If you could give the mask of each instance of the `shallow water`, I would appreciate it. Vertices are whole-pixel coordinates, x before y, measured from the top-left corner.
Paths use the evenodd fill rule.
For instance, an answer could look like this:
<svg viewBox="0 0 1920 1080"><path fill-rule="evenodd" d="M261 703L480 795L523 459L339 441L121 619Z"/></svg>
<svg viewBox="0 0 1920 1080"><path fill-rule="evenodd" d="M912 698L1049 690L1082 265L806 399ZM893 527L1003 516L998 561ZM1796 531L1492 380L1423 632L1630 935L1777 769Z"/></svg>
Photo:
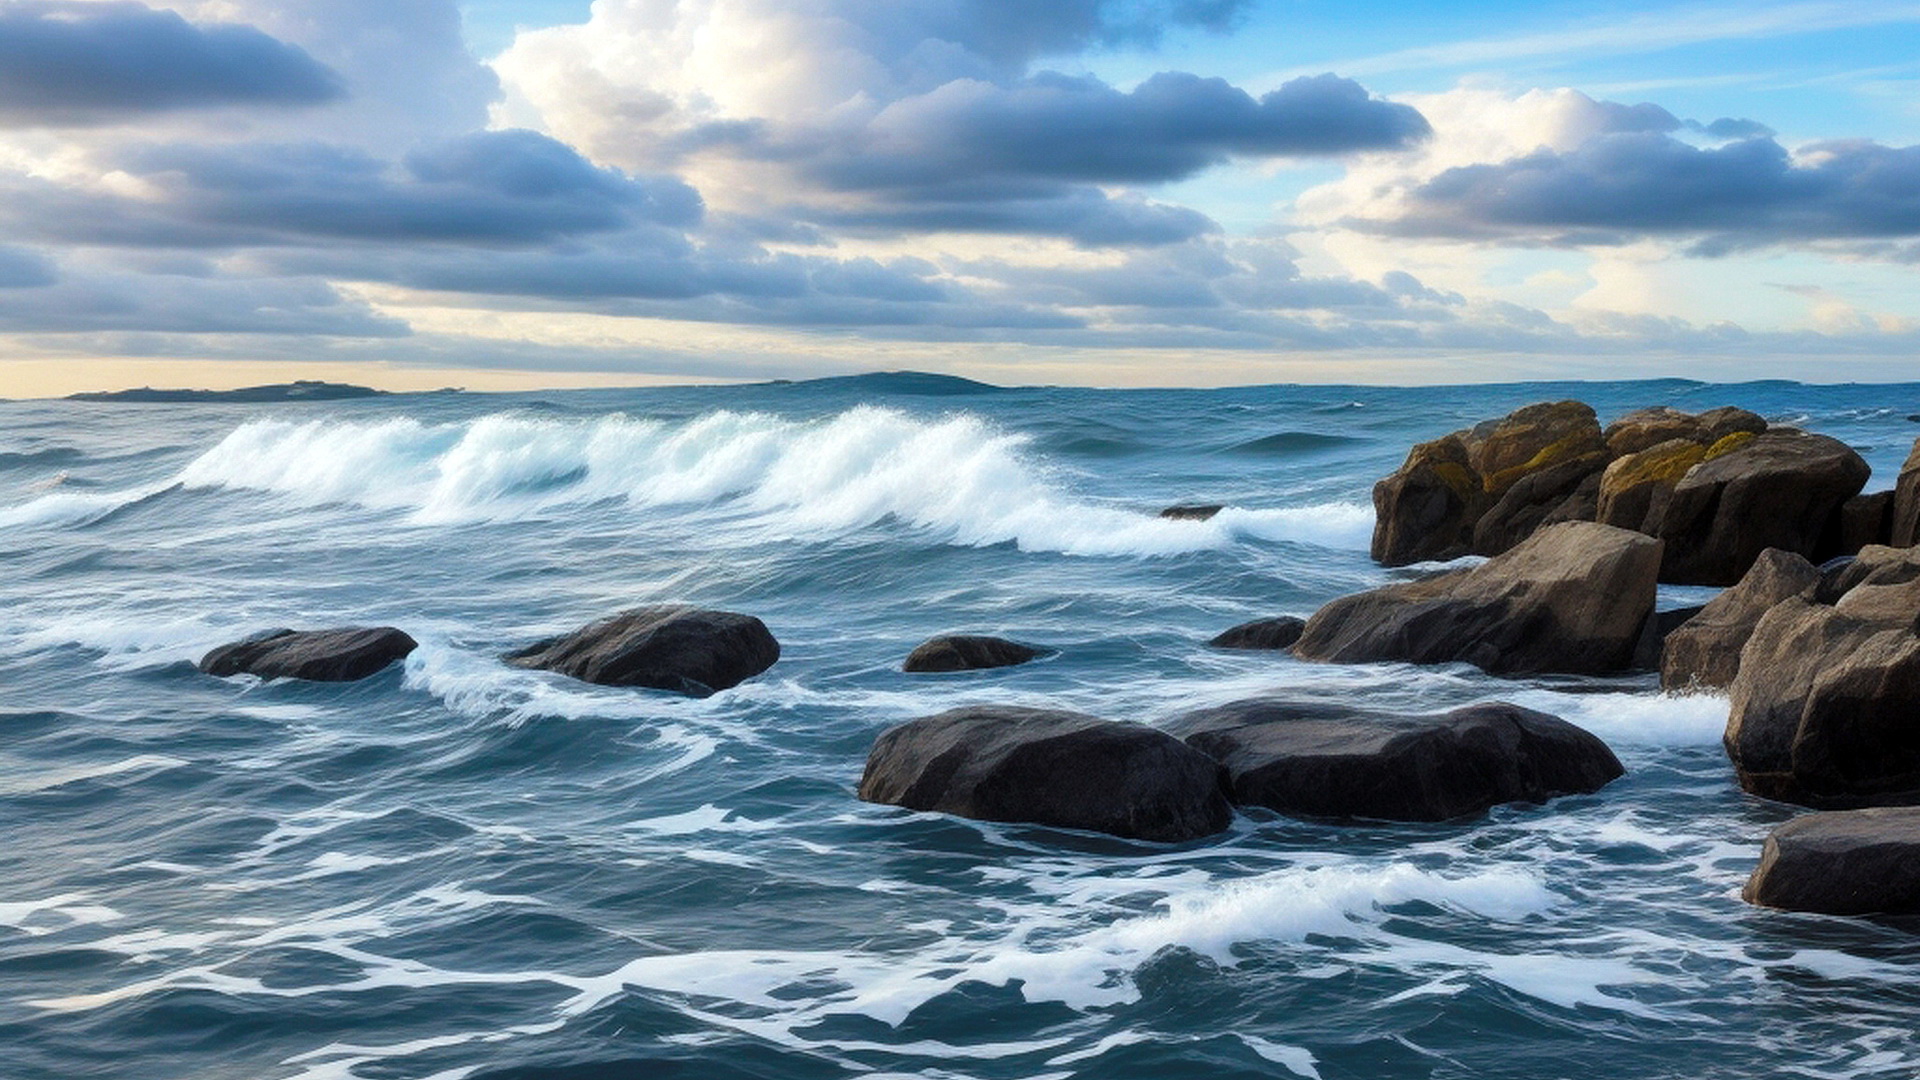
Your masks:
<svg viewBox="0 0 1920 1080"><path fill-rule="evenodd" d="M1766 831L1791 811L1741 794L1718 744L1725 699L1660 696L1651 677L1501 681L1464 668L1334 667L1204 647L1219 629L1394 579L1366 558L1370 486L1410 444L1532 401L1578 395L1609 418L1634 406L1738 404L1849 440L1887 488L1919 429L1920 388L1655 383L1429 389L1276 388L1199 392L1031 390L933 396L859 379L839 384L513 395L424 395L288 406L0 403L0 1064L3 1077L980 1077L1909 1077L1920 1071L1920 947L1902 926L1756 911L1737 899ZM1142 721L1269 691L1424 710L1499 697L1559 714L1607 739L1630 773L1600 793L1438 825L1304 822L1247 814L1226 835L1176 848L868 806L853 796L867 746L885 726L964 702L1042 703ZM499 652L627 606L678 599L761 615L784 645L772 671L707 700L597 687L499 665ZM212 679L192 667L207 648L263 627L387 622L423 642L407 663L352 686ZM1001 672L909 677L896 669L914 643L949 630L996 633L1059 648L1057 657ZM1207 523L1157 519L1158 507L1191 500L1231 506Z"/></svg>

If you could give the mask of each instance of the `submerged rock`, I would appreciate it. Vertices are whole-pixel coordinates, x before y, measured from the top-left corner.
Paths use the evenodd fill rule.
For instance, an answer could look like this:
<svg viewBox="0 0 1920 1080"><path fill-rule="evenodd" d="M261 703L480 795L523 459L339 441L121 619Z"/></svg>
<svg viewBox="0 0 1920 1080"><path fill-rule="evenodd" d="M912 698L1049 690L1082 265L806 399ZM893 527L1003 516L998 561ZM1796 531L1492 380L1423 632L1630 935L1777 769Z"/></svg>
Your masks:
<svg viewBox="0 0 1920 1080"><path fill-rule="evenodd" d="M1611 751L1596 736L1555 717L1502 702L1476 705L1435 716L1402 716L1343 706L1256 699L1190 713L1171 721L1167 730L1219 761L1226 771L1228 792L1234 803L1296 815L1434 822L1479 813L1502 802L1541 802L1559 795L1594 792L1625 772Z"/></svg>
<svg viewBox="0 0 1920 1080"><path fill-rule="evenodd" d="M1181 504L1163 508L1158 516L1164 519L1203 521L1210 520L1226 507L1222 504Z"/></svg>
<svg viewBox="0 0 1920 1080"><path fill-rule="evenodd" d="M1302 658L1338 662L1405 661L1419 663L1468 662L1496 674L1559 672L1581 674L1614 672L1631 668L1653 612L1661 543L1635 532L1592 523L1569 522L1543 528L1518 547L1477 567L1415 582L1396 584L1330 602L1311 617L1293 650Z"/></svg>
<svg viewBox="0 0 1920 1080"><path fill-rule="evenodd" d="M901 670L911 673L935 673L998 668L1022 664L1047 654L1042 650L998 637L966 635L947 635L933 638L916 647L905 659Z"/></svg>
<svg viewBox="0 0 1920 1080"><path fill-rule="evenodd" d="M703 697L731 687L769 668L780 656L780 646L760 619L746 615L674 604L636 608L508 654L502 659L513 666L552 671L600 685L648 687Z"/></svg>
<svg viewBox="0 0 1920 1080"><path fill-rule="evenodd" d="M1284 650L1291 647L1299 638L1305 626L1305 621L1292 615L1247 622L1228 629L1209 641L1209 645L1217 648L1243 650Z"/></svg>
<svg viewBox="0 0 1920 1080"><path fill-rule="evenodd" d="M1750 903L1789 910L1839 915L1894 914L1920 913L1920 806L1809 813L1779 826L1766 839L1759 865L1744 888L1743 897Z"/></svg>
<svg viewBox="0 0 1920 1080"><path fill-rule="evenodd" d="M1707 603L1698 614L1666 636L1659 661L1663 689L1720 688L1730 685L1739 669L1741 652L1761 618L1778 603L1792 596L1811 596L1821 577L1821 571L1799 555L1774 549L1765 550L1741 581Z"/></svg>
<svg viewBox="0 0 1920 1080"><path fill-rule="evenodd" d="M1731 585L1742 577L1764 549L1775 548L1813 558L1846 501L1861 492L1870 470L1860 455L1838 440L1793 429L1777 428L1755 435L1737 431L1709 447L1702 463L1688 471L1671 490L1656 534L1667 543L1661 580L1681 584Z"/></svg>
<svg viewBox="0 0 1920 1080"><path fill-rule="evenodd" d="M244 673L264 678L286 677L315 681L353 681L368 677L410 654L418 643L404 632L392 627L356 627L310 631L277 629L216 648L205 655L197 665L202 672L221 677Z"/></svg>
<svg viewBox="0 0 1920 1080"><path fill-rule="evenodd" d="M871 750L858 791L862 800L991 821L1020 822L1108 833L1128 838L1167 842L1191 840L1222 831L1231 820L1231 808L1220 785L1219 769L1211 758L1156 729L1065 711L976 705L914 720L883 732Z"/></svg>

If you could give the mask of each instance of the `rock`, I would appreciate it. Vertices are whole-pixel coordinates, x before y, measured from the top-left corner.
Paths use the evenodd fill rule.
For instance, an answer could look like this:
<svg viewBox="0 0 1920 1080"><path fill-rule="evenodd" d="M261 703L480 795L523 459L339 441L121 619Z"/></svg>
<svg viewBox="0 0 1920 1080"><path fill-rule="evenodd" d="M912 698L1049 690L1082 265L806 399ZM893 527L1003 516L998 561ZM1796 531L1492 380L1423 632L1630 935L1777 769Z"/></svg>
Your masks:
<svg viewBox="0 0 1920 1080"><path fill-rule="evenodd" d="M1473 528L1486 501L1479 477L1468 462L1467 446L1459 433L1413 447L1401 468L1375 485L1372 496L1377 518L1371 542L1371 557L1388 566L1454 558L1469 553Z"/></svg>
<svg viewBox="0 0 1920 1080"><path fill-rule="evenodd" d="M1863 584L1884 585L1900 584L1920 578L1920 549L1869 545L1852 556L1834 559L1821 567L1822 575L1815 597L1817 602L1829 605L1837 604L1847 593Z"/></svg>
<svg viewBox="0 0 1920 1080"><path fill-rule="evenodd" d="M1920 806L1813 813L1796 818L1776 828L1765 841L1760 862L1742 893L1753 904L1796 911L1841 915L1920 913Z"/></svg>
<svg viewBox="0 0 1920 1080"><path fill-rule="evenodd" d="M1473 530L1472 553L1491 556L1503 553L1527 538L1543 524L1548 516L1576 498L1581 487L1589 478L1598 475L1606 463L1604 454L1588 453L1533 472L1513 483L1499 499L1481 515Z"/></svg>
<svg viewBox="0 0 1920 1080"><path fill-rule="evenodd" d="M1606 446L1593 409L1584 403L1569 400L1525 406L1500 419L1482 424L1473 429L1467 444L1470 465L1481 478L1484 492L1497 499L1526 476L1580 457L1597 456L1599 465L1605 464Z"/></svg>
<svg viewBox="0 0 1920 1080"><path fill-rule="evenodd" d="M1158 516L1165 519L1203 521L1210 520L1225 508L1223 504L1179 504L1162 509Z"/></svg>
<svg viewBox="0 0 1920 1080"><path fill-rule="evenodd" d="M1920 688L1920 638L1915 635L1915 613L1920 611L1920 578L1900 584L1854 586L1832 608L1795 596L1778 603L1760 619L1742 652L1730 693L1732 708L1723 741L1744 789L1762 796L1819 806L1853 806L1908 801L1920 793Z"/></svg>
<svg viewBox="0 0 1920 1080"><path fill-rule="evenodd" d="M1701 412L1697 417L1704 430L1701 441L1711 444L1737 433L1759 434L1769 429L1768 422L1759 415L1730 405Z"/></svg>
<svg viewBox="0 0 1920 1080"><path fill-rule="evenodd" d="M949 635L932 638L915 648L904 661L902 670L912 673L935 673L996 668L1019 665L1047 654L1042 650L997 637L962 635Z"/></svg>
<svg viewBox="0 0 1920 1080"><path fill-rule="evenodd" d="M1228 792L1234 803L1296 815L1436 821L1476 814L1502 802L1541 802L1562 794L1593 792L1624 773L1620 763L1600 739L1558 718L1505 703L1476 705L1435 716L1400 716L1341 706L1256 699L1187 714L1172 721L1167 730L1219 761L1226 771Z"/></svg>
<svg viewBox="0 0 1920 1080"><path fill-rule="evenodd" d="M1916 440L1913 449L1903 465L1896 482L1894 501L1890 511L1889 544L1895 547L1910 547L1920 544L1920 440Z"/></svg>
<svg viewBox="0 0 1920 1080"><path fill-rule="evenodd" d="M1628 412L1605 429L1604 435L1607 451L1616 458L1637 453L1663 443L1676 440L1699 444L1713 441L1707 434L1707 427L1698 417L1664 405Z"/></svg>
<svg viewBox="0 0 1920 1080"><path fill-rule="evenodd" d="M394 627L354 628L309 631L277 629L216 648L205 655L197 665L202 672L221 677L244 673L264 678L286 677L315 681L352 681L371 676L417 649L417 641Z"/></svg>
<svg viewBox="0 0 1920 1080"><path fill-rule="evenodd" d="M1656 534L1672 491L1689 469L1705 460L1707 446L1683 439L1673 439L1619 457L1605 467L1599 486L1596 520L1601 523Z"/></svg>
<svg viewBox="0 0 1920 1080"><path fill-rule="evenodd" d="M1839 440L1787 428L1774 428L1755 436L1742 432L1727 436L1706 451L1705 460L1681 477L1668 500L1657 534L1666 544L1661 580L1685 584L1731 585L1744 575L1761 552L1770 547L1812 557L1843 502L1860 492L1870 471L1863 458Z"/></svg>
<svg viewBox="0 0 1920 1080"><path fill-rule="evenodd" d="M1887 545L1891 538L1895 491L1885 491L1854 496L1842 504L1838 515L1822 545L1822 554L1829 557L1854 554L1870 545Z"/></svg>
<svg viewBox="0 0 1920 1080"><path fill-rule="evenodd" d="M1811 597L1822 573L1800 555L1768 548L1739 582L1708 602L1698 614L1666 637L1660 659L1661 684L1664 689L1721 688L1731 684L1739 668L1740 654L1763 615L1779 602L1794 596Z"/></svg>
<svg viewBox="0 0 1920 1080"><path fill-rule="evenodd" d="M1231 808L1221 787L1219 769L1212 759L1155 728L1063 711L995 706L972 706L914 720L883 732L871 750L858 792L862 800L991 821L1020 822L1108 833L1134 839L1178 843L1218 833L1231 821Z"/></svg>
<svg viewBox="0 0 1920 1080"><path fill-rule="evenodd" d="M1246 650L1283 650L1291 647L1299 638L1305 626L1305 620L1292 616L1282 616L1243 623L1227 630L1210 640L1209 644L1217 648Z"/></svg>
<svg viewBox="0 0 1920 1080"><path fill-rule="evenodd" d="M630 610L506 655L503 660L513 666L553 671L596 684L671 690L702 697L729 688L769 668L780 656L780 646L761 620L747 615L675 605L659 605Z"/></svg>
<svg viewBox="0 0 1920 1080"><path fill-rule="evenodd" d="M1478 567L1415 582L1397 584L1332 601L1310 618L1294 652L1303 658L1339 662L1406 661L1418 663L1469 662L1495 674L1558 672L1581 674L1615 672L1631 667L1653 611L1661 543L1642 534L1593 523L1569 522L1543 528L1520 545Z"/></svg>

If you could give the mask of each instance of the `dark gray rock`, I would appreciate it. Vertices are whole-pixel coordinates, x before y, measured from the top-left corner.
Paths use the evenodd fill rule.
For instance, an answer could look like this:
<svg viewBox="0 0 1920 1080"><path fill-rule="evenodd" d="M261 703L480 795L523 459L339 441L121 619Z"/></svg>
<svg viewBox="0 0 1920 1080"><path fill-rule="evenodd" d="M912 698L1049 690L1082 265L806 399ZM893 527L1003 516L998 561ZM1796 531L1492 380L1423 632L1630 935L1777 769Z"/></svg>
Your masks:
<svg viewBox="0 0 1920 1080"><path fill-rule="evenodd" d="M1236 804L1262 807L1293 815L1435 822L1477 813L1507 802L1540 802L1559 795L1594 792L1624 772L1606 745L1588 732L1549 715L1504 703L1476 705L1435 716L1402 716L1343 706L1256 699L1186 714L1168 724L1168 731L1219 761L1226 770L1229 795Z"/></svg>
<svg viewBox="0 0 1920 1080"><path fill-rule="evenodd" d="M969 635L947 635L933 638L916 647L903 662L903 670L910 673L934 673L997 668L1019 665L1046 654L1043 650L1001 638Z"/></svg>
<svg viewBox="0 0 1920 1080"><path fill-rule="evenodd" d="M1311 617L1293 651L1302 658L1338 662L1405 661L1419 663L1468 662L1496 674L1556 672L1583 674L1623 671L1635 666L1653 611L1661 544L1641 534L1594 523L1568 522L1546 527L1512 550L1476 568L1382 588L1332 601Z"/></svg>
<svg viewBox="0 0 1920 1080"><path fill-rule="evenodd" d="M1181 504L1167 507L1161 510L1158 516L1165 519L1204 521L1211 519L1224 509L1224 504Z"/></svg>
<svg viewBox="0 0 1920 1080"><path fill-rule="evenodd" d="M1742 893L1749 903L1790 910L1838 915L1920 914L1920 807L1898 807L1806 814L1776 828L1765 841L1760 862Z"/></svg>
<svg viewBox="0 0 1920 1080"><path fill-rule="evenodd" d="M1583 484L1600 474L1607 463L1604 455L1590 453L1529 473L1514 482L1494 504L1482 513L1473 530L1472 551L1477 554L1492 556L1508 551L1534 533L1555 512L1577 501Z"/></svg>
<svg viewBox="0 0 1920 1080"><path fill-rule="evenodd" d="M1283 616L1247 622L1228 629L1210 640L1209 644L1217 648L1246 650L1283 650L1291 647L1299 638L1305 626L1305 620L1292 616Z"/></svg>
<svg viewBox="0 0 1920 1080"><path fill-rule="evenodd" d="M316 681L354 681L374 674L411 653L418 645L412 637L393 627L353 628L307 631L277 629L216 648L200 659L200 671L221 677L244 673L264 678L285 677Z"/></svg>
<svg viewBox="0 0 1920 1080"><path fill-rule="evenodd" d="M508 654L502 659L513 666L552 671L600 685L643 687L668 690L703 697L731 687L769 668L779 657L781 647L760 619L746 615L673 604L634 609Z"/></svg>
<svg viewBox="0 0 1920 1080"><path fill-rule="evenodd" d="M1740 654L1762 616L1775 605L1792 596L1811 597L1822 573L1801 556L1773 548L1763 552L1742 580L1710 601L1698 615L1666 637L1660 659L1661 683L1664 689L1719 688L1730 685L1739 669Z"/></svg>
<svg viewBox="0 0 1920 1080"><path fill-rule="evenodd" d="M866 801L991 821L1028 823L1101 832L1136 839L1175 843L1207 836L1226 828L1232 811L1220 784L1220 769L1210 757L1153 728L1064 711L976 705L914 720L883 732L870 753L858 793Z"/></svg>
<svg viewBox="0 0 1920 1080"><path fill-rule="evenodd" d="M1855 496L1843 503L1828 537L1823 541L1821 554L1829 558L1854 554L1868 546L1888 544L1891 538L1894 506L1896 494L1893 490Z"/></svg>
<svg viewBox="0 0 1920 1080"><path fill-rule="evenodd" d="M1747 441L1709 452L1708 460L1691 468L1677 483L1665 505L1658 534L1666 543L1661 580L1681 584L1730 585L1740 580L1763 550L1775 548L1813 558L1843 504L1861 491L1870 471L1862 457L1839 440L1787 428L1774 428L1754 436L1728 436Z"/></svg>

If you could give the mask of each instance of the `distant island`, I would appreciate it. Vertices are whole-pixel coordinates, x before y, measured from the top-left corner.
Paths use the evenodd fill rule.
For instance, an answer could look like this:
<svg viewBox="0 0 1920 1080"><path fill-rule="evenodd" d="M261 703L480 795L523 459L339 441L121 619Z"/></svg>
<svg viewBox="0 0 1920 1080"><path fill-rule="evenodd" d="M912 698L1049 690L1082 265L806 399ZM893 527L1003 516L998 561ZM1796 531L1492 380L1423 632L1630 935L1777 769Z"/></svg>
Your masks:
<svg viewBox="0 0 1920 1080"><path fill-rule="evenodd" d="M1008 388L957 376L913 371L890 371L799 380L775 380L764 385L782 385L795 387L928 396L964 395L1002 392Z"/></svg>
<svg viewBox="0 0 1920 1080"><path fill-rule="evenodd" d="M230 402L245 403L340 400L380 396L386 396L388 392L367 387L313 380L298 380L290 383L264 385L230 390L137 388L118 391L86 392L69 395L68 400L99 402L147 403L206 402Z"/></svg>

